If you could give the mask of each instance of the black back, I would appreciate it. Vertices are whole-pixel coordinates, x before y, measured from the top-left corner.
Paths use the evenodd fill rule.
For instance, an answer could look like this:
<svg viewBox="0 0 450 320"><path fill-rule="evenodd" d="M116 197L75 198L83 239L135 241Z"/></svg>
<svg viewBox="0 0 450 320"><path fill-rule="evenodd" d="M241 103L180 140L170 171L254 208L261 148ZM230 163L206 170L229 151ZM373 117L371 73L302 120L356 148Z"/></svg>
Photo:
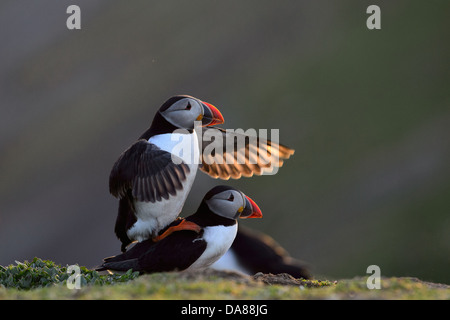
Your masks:
<svg viewBox="0 0 450 320"><path fill-rule="evenodd" d="M206 248L207 244L195 231L184 230L175 232L158 242L154 242L150 239L135 244L131 249L124 253L114 257L104 259L104 262L101 267L97 268L98 271L106 270L127 271L130 269L144 273L162 272L167 271L183 270L187 268L199 258Z"/></svg>

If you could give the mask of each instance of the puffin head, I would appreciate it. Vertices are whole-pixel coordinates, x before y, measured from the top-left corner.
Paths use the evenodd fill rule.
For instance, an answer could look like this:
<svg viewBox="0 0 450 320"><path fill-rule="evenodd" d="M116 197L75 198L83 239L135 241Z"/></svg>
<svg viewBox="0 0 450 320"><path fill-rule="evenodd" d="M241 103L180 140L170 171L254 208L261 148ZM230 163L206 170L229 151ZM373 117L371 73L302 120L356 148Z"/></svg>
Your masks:
<svg viewBox="0 0 450 320"><path fill-rule="evenodd" d="M260 209L256 203L242 192L230 186L216 186L206 194L203 200L211 211L215 214L227 218L232 219L243 218L241 219L252 218L261 218L262 214Z"/></svg>
<svg viewBox="0 0 450 320"><path fill-rule="evenodd" d="M189 130L194 128L194 121L201 121L201 126L210 126L224 123L224 118L218 109L211 104L187 95L178 95L170 98L160 107L159 112L163 118L176 127L181 129L185 129Z"/></svg>

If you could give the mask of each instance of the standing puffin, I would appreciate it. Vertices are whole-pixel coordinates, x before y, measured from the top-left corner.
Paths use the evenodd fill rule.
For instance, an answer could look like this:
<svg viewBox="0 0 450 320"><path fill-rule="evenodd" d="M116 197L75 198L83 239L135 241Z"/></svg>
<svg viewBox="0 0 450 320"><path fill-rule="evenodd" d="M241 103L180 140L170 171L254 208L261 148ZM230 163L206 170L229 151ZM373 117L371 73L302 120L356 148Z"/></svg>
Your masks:
<svg viewBox="0 0 450 320"><path fill-rule="evenodd" d="M130 269L144 273L188 270L206 268L223 256L233 243L237 232L237 218L261 218L263 214L255 202L239 190L229 186L216 186L205 195L196 213L184 219L177 219L164 230L160 232L159 238L156 242L151 239L136 243L130 250L117 256L105 258L103 264L96 270L126 271Z"/></svg>
<svg viewBox="0 0 450 320"><path fill-rule="evenodd" d="M125 251L127 246L133 241L142 241L157 235L158 231L165 227L179 215L196 176L199 161L193 161L199 154L198 142L194 125L194 121L201 121L203 126L208 126L223 123L224 119L218 109L210 104L189 96L174 96L166 101L157 112L149 129L144 132L135 143L122 153L112 168L109 179L109 188L112 195L120 199L115 228L115 233L122 243L121 250ZM181 158L171 152L178 143L180 139L191 148L191 154L187 153Z"/></svg>
<svg viewBox="0 0 450 320"><path fill-rule="evenodd" d="M283 165L283 159L289 158L295 151L280 144L258 138L245 140L245 144L238 146L238 140L247 136L217 128L209 128L211 126L224 123L224 119L219 110L210 104L188 95L177 95L167 100L157 112L149 129L144 132L135 143L122 153L111 170L109 181L110 194L120 199L115 228L115 233L122 243L120 251L125 252L128 245L134 241L142 241L157 236L158 232L172 222L180 213L194 181L198 168L212 177L223 179L249 177L255 174L260 175ZM224 149L221 155L223 160L235 159L234 164L229 161L217 161L217 157L202 151L210 145L202 141L203 136L209 137L213 136L222 138ZM194 125L196 121L201 121L201 127L209 127L207 131L202 131L202 137L198 137ZM189 150L181 155L173 153L175 149L180 149L180 143L182 150ZM267 161L261 161L262 154L274 156ZM229 148L230 141L236 145Z"/></svg>

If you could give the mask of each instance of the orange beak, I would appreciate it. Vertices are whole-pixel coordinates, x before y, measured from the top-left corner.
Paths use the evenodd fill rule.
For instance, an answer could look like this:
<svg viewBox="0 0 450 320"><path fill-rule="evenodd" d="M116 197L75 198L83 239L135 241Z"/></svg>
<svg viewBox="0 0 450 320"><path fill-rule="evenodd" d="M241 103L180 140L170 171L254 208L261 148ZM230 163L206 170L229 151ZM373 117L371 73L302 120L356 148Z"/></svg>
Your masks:
<svg viewBox="0 0 450 320"><path fill-rule="evenodd" d="M249 218L262 218L262 213L259 207L258 206L250 197L246 196L245 195L246 201L246 203L245 207L240 216L240 218L246 219Z"/></svg>
<svg viewBox="0 0 450 320"><path fill-rule="evenodd" d="M202 101L203 111L203 116L201 120L202 122L202 126L211 126L224 123L224 119L221 113L216 107L209 103Z"/></svg>

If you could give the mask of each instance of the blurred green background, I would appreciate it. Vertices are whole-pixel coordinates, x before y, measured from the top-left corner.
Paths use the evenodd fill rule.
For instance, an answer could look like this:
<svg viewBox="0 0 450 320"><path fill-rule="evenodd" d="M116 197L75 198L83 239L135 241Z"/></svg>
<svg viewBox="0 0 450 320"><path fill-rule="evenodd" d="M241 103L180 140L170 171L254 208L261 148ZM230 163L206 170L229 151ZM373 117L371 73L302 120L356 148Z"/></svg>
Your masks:
<svg viewBox="0 0 450 320"><path fill-rule="evenodd" d="M222 182L199 173L184 211L186 216L194 211L206 191L220 183L231 184L241 189L258 203L265 218L245 224L270 234L294 256L309 263L316 277L338 278L365 275L368 265L379 265L383 276L415 276L426 280L450 283L450 1L292 1L220 1L202 0L180 1L110 1L9 0L0 2L0 262L4 265L36 256L65 264L97 265L103 257L118 253L120 245L113 232L118 202L108 192L109 171L120 153L148 128L155 112L166 99L175 94L189 94L216 105L224 115L226 128L280 129L280 141L297 151L276 175ZM81 30L68 30L66 9L72 3L81 7ZM372 3L381 7L381 30L368 30L366 9Z"/></svg>

